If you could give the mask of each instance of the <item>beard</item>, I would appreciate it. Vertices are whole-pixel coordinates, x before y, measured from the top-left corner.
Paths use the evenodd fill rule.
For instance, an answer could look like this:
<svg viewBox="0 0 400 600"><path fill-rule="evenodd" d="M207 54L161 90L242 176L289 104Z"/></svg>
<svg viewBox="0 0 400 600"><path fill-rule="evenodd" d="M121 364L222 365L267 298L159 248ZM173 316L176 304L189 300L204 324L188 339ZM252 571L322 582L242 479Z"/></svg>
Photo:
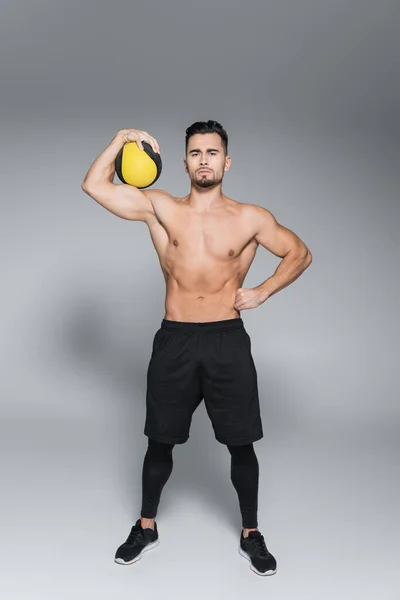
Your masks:
<svg viewBox="0 0 400 600"><path fill-rule="evenodd" d="M205 175L206 174L195 175L195 177L192 181L199 187L204 188L208 188L216 185L222 182L222 177L219 178L214 176L214 175L209 174Z"/></svg>

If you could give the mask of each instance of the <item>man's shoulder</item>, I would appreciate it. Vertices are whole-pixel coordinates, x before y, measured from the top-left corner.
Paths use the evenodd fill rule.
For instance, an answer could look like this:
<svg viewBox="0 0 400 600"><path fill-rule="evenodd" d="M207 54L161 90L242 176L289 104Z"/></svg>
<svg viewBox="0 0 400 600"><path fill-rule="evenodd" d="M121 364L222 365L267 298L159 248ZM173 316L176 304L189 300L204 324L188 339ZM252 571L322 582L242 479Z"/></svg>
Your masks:
<svg viewBox="0 0 400 600"><path fill-rule="evenodd" d="M258 219L261 217L267 217L272 214L269 210L262 206L252 203L244 202L240 202L233 199L234 205L231 206L236 206L236 208L244 218L253 219Z"/></svg>
<svg viewBox="0 0 400 600"><path fill-rule="evenodd" d="M173 200L174 196L165 190L157 189L151 188L153 189L150 189L142 190L145 195L152 201L163 200Z"/></svg>
<svg viewBox="0 0 400 600"><path fill-rule="evenodd" d="M264 207L263 206L252 203L243 203L243 204L246 208L246 209L249 213L253 213L255 214L265 212L270 212L269 210Z"/></svg>
<svg viewBox="0 0 400 600"><path fill-rule="evenodd" d="M159 216L168 214L175 207L181 203L183 199L176 197L170 193L160 189L151 189L149 190L143 190L145 194L152 204L155 211Z"/></svg>
<svg viewBox="0 0 400 600"><path fill-rule="evenodd" d="M152 189L150 190L145 190L146 195L153 201L163 203L168 202L169 205L183 205L187 204L188 199L188 195L182 197L178 197L164 190L158 189Z"/></svg>

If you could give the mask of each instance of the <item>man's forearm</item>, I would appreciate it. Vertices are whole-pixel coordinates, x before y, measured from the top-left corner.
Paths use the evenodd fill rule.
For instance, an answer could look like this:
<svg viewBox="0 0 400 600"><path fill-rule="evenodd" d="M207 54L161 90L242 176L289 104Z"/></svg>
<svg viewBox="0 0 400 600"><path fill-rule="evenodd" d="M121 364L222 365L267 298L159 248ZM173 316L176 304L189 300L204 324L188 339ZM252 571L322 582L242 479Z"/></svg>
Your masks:
<svg viewBox="0 0 400 600"><path fill-rule="evenodd" d="M311 254L308 250L307 253L300 253L297 251L289 251L279 264L274 274L264 282L256 288L261 290L266 299L286 287L298 278L305 269L310 265L312 260Z"/></svg>
<svg viewBox="0 0 400 600"><path fill-rule="evenodd" d="M115 171L115 160L118 153L124 144L124 139L122 135L117 134L105 149L95 160L90 167L82 184L82 187L92 185L98 183L113 182Z"/></svg>

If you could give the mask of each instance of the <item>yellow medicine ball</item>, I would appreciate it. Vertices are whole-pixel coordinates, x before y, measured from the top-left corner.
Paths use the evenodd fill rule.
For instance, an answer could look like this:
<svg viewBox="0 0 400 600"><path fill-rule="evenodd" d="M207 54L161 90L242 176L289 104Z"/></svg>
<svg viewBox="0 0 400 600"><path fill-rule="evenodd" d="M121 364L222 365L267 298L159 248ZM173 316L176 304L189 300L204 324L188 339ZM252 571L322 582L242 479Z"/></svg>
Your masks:
<svg viewBox="0 0 400 600"><path fill-rule="evenodd" d="M118 177L122 182L136 187L141 189L149 186L156 182L160 175L162 170L162 163L160 154L154 152L150 144L143 140L142 143L144 150L140 150L136 142L126 142L119 152L115 160L115 170Z"/></svg>

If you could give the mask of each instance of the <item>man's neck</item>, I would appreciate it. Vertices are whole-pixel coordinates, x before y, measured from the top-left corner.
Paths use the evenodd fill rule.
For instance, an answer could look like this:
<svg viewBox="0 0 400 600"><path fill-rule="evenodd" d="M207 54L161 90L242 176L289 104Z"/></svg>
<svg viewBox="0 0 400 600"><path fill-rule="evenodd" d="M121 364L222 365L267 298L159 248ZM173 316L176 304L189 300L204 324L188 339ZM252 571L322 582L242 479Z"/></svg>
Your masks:
<svg viewBox="0 0 400 600"><path fill-rule="evenodd" d="M210 188L201 188L192 185L191 190L188 196L187 201L188 206L192 207L197 212L207 212L211 211L215 208L223 206L225 203L225 197L222 192L222 186L218 185Z"/></svg>

